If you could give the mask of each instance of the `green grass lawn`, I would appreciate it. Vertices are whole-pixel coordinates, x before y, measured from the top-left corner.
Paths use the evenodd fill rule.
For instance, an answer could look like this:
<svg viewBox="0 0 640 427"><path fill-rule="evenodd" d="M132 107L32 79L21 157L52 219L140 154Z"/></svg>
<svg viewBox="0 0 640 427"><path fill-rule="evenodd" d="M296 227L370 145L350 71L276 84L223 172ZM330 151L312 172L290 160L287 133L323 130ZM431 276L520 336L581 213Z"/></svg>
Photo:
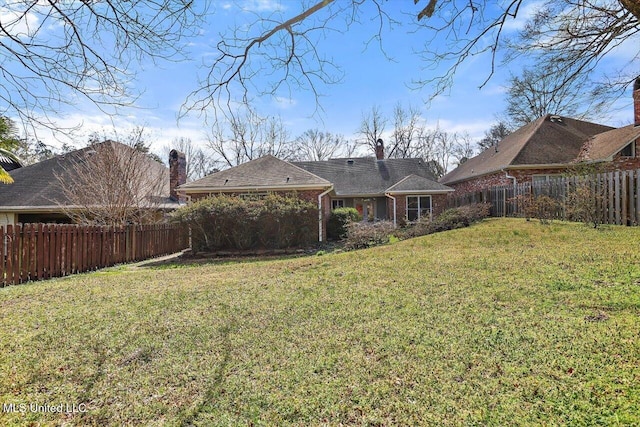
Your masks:
<svg viewBox="0 0 640 427"><path fill-rule="evenodd" d="M419 238L369 250L290 259L216 262L202 265L117 269L0 289L0 425L385 425L640 425L640 228L607 227L597 231L578 224L555 223L549 226L522 220L488 220L472 227ZM48 405L55 410L62 403L64 414L34 410L30 405Z"/></svg>

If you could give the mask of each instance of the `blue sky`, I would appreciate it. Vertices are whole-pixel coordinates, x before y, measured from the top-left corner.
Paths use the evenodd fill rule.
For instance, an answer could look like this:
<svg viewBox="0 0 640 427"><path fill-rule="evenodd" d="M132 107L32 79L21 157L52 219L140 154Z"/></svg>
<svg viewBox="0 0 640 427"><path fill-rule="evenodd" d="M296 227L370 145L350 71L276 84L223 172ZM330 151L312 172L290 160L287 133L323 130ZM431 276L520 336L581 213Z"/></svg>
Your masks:
<svg viewBox="0 0 640 427"><path fill-rule="evenodd" d="M508 67L500 67L490 81L480 90L479 86L489 74L489 58L484 56L471 59L460 68L449 92L427 103L432 88L412 89L408 87L413 79L426 77L434 71L426 70L414 50L420 48L421 34L407 34L408 26L384 27L381 44L370 40L376 29L376 24L363 14L361 23L354 23L344 32L327 31L318 41L318 49L340 66L343 73L342 82L331 85L318 84L317 89L322 93L319 110L312 92L297 90L279 92L276 97L260 97L255 100L255 106L262 115L280 116L294 138L311 127L355 138L363 115L375 105L390 118L394 106L399 103L406 107L410 105L419 108L428 126L437 126L449 132L466 132L478 139L496 120L496 114L503 112L505 85L510 71L517 73L522 64L514 63ZM124 110L118 116L109 117L84 100L74 107L63 107L58 116L60 123L68 125L82 124L81 131L73 137L76 144L83 145L89 132L103 130L108 133L114 127L123 134L134 126L145 126L155 151L159 153L177 137L186 137L203 146L209 126L201 116L192 112L178 121L177 116L188 94L197 87L199 77L208 70L200 66L210 59L216 42L230 26L250 22L258 13L266 16L279 15L288 18L297 13L299 2L282 0L213 1L212 14L200 30L200 36L190 41L187 61L140 64L135 88L144 92L136 103L137 107ZM620 101L621 111L605 121L615 126L626 124L631 120L631 93ZM417 10L412 1L391 1L399 19L408 20ZM629 53L621 47L618 58L609 59L613 63L629 59ZM526 9L517 21L509 23L507 30L517 29L526 16ZM58 143L44 131L38 137L48 143ZM335 26L344 30L344 25L338 22ZM263 83L257 79L253 83L259 86Z"/></svg>

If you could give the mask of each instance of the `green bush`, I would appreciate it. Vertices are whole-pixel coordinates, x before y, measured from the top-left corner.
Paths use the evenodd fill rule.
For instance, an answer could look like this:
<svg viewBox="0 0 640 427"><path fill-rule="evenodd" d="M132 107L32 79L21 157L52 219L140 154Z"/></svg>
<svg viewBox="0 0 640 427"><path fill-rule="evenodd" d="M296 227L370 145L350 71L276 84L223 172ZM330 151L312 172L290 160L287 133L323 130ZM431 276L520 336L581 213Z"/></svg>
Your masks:
<svg viewBox="0 0 640 427"><path fill-rule="evenodd" d="M173 215L173 220L188 225L191 229L192 251L209 251L225 249L247 249L260 248L277 249L304 246L315 242L317 238L317 206L293 195L270 194L263 198L249 199L225 195L219 195L200 200L177 210Z"/></svg>
<svg viewBox="0 0 640 427"><path fill-rule="evenodd" d="M336 208L331 213L327 222L327 237L330 239L341 239L346 237L349 223L354 222L358 222L362 220L362 218L358 211L354 208Z"/></svg>

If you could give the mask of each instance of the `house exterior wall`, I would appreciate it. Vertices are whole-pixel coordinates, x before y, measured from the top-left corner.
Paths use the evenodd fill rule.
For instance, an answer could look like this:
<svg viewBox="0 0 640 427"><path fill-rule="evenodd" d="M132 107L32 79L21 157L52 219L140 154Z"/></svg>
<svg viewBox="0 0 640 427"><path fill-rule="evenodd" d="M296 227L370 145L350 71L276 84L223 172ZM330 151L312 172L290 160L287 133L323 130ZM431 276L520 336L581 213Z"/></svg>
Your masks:
<svg viewBox="0 0 640 427"><path fill-rule="evenodd" d="M432 214L434 218L442 213L447 207L447 194L437 194L432 196Z"/></svg>
<svg viewBox="0 0 640 427"><path fill-rule="evenodd" d="M493 187L513 185L513 179L507 177L505 172L500 171L492 174L483 175L479 177L456 183L446 184L455 189L456 194L461 194L479 191ZM558 168L541 168L539 169L520 169L508 170L508 175L515 177L518 184L527 182L531 182L534 175L558 175L566 172L566 169Z"/></svg>
<svg viewBox="0 0 640 427"><path fill-rule="evenodd" d="M394 196L396 200L396 219L397 225L402 226L407 223L407 197L425 195L430 195L428 194L416 194L412 195L398 195ZM447 194L431 194L432 218L434 218L443 212L447 207ZM393 201L391 198L387 198L387 210L389 213L389 220L393 222Z"/></svg>
<svg viewBox="0 0 640 427"><path fill-rule="evenodd" d="M635 141L635 157L626 157L619 154L615 155L612 162L609 162L605 168L608 171L618 170L623 171L640 169L640 143L637 141Z"/></svg>

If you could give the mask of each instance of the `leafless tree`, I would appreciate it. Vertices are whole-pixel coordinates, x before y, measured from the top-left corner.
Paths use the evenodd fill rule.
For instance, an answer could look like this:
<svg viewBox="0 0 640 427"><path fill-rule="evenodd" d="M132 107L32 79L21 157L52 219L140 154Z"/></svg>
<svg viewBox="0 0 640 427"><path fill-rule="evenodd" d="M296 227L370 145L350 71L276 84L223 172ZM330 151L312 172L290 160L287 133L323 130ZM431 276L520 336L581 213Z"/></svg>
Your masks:
<svg viewBox="0 0 640 427"><path fill-rule="evenodd" d="M393 118L394 127L392 137L391 145L388 150L388 158L402 158L423 157L424 153L420 144L425 140L421 140L421 136L424 137L424 122L421 117L419 111L413 107L404 108L400 103L394 107Z"/></svg>
<svg viewBox="0 0 640 427"><path fill-rule="evenodd" d="M207 12L207 2L195 2L191 0L123 1L116 0L88 1L21 0L3 2L0 11L2 18L0 24L0 72L3 76L0 88L0 115L19 117L25 123L37 123L52 127L56 127L49 115L60 110L61 104L69 104L78 99L88 99L104 111L112 113L122 106L130 105L137 97L130 82L135 78L133 65L142 61L179 60L183 58L185 38L197 34L200 20Z"/></svg>
<svg viewBox="0 0 640 427"><path fill-rule="evenodd" d="M584 120L599 117L606 104L602 98L593 98L591 93L589 80L583 79L572 80L563 85L566 76L554 65L532 69L524 69L521 76L511 76L506 100L507 104L505 115L510 124L515 128L520 127L547 114L556 114Z"/></svg>
<svg viewBox="0 0 640 427"><path fill-rule="evenodd" d="M143 224L157 221L162 203L168 195L168 170L162 164L152 159L143 151L134 146L111 141L94 143L83 149L68 154L67 167L57 176L63 195L62 200L54 200L67 215L76 223L99 225L112 225Z"/></svg>
<svg viewBox="0 0 640 427"><path fill-rule="evenodd" d="M217 165L220 169L232 167L268 154L284 159L290 158L293 154L292 144L287 130L279 117L262 117L252 110L247 110L243 112L231 115L228 121L220 121L216 123L209 136L207 146L213 153L216 159Z"/></svg>
<svg viewBox="0 0 640 427"><path fill-rule="evenodd" d="M447 132L438 128L434 133L434 155L433 160L435 160L442 169L442 173L444 174L449 170L452 165L450 163L452 157L454 157L454 151L457 143L458 135L454 133ZM440 179L440 176L436 177Z"/></svg>
<svg viewBox="0 0 640 427"><path fill-rule="evenodd" d="M295 147L295 152L291 159L299 160L322 161L337 157L348 157L352 155L355 145L346 140L342 135L336 135L329 132L324 132L317 129L309 129L295 139L294 143Z"/></svg>
<svg viewBox="0 0 640 427"><path fill-rule="evenodd" d="M489 56L490 65L484 72L486 78L482 86L488 82L496 68L524 53L536 64L556 63L564 78L558 82L556 90L578 79L596 80L599 71L609 71L604 66L598 67L600 61L626 41L638 59L640 13L636 0L549 0L533 3L516 0L498 3L473 0L417 0L412 22L405 26L409 33L408 41L420 43L424 48L415 48L429 73L417 73L413 82L417 87L430 86L434 96L449 90L460 67L476 56ZM257 15L254 22L222 34L211 63L207 64L208 72L201 85L187 100L184 108L201 110L213 104L232 105L234 101L249 102L254 95L277 95L281 91L307 89L318 95L320 85L340 81L341 75L338 63L325 53L319 41L328 30L347 32L352 24L371 23L371 40L381 42L387 29L401 30L399 22L406 24L405 16L396 3L379 0L361 1L318 0L286 15L284 11L266 17ZM613 87L620 91L632 83L638 72L634 67L623 70L610 70L590 91L594 96L607 97ZM270 78L266 84L257 87L255 75L264 77L266 69ZM511 37L524 20L523 30ZM241 93L240 99L233 97L234 93ZM534 7L533 14L526 6Z"/></svg>
<svg viewBox="0 0 640 427"><path fill-rule="evenodd" d="M104 128L100 131L95 131L89 134L88 139L88 145L94 145L100 142L108 140L117 141L143 153L152 159L159 163L163 163L163 159L151 150L150 143L151 135L143 125L137 125L123 131L115 128L109 129ZM77 147L64 143L59 152L64 154L75 150Z"/></svg>
<svg viewBox="0 0 640 427"><path fill-rule="evenodd" d="M455 160L457 166L462 164L475 155L475 145L476 145L470 135L466 132L462 133L458 133L454 134L454 139L455 141L452 148L452 156Z"/></svg>
<svg viewBox="0 0 640 427"><path fill-rule="evenodd" d="M363 113L361 123L358 132L362 138L359 143L367 148L367 151L376 152L377 141L383 138L383 134L388 121L386 117L383 114L378 106L374 106L367 113Z"/></svg>

